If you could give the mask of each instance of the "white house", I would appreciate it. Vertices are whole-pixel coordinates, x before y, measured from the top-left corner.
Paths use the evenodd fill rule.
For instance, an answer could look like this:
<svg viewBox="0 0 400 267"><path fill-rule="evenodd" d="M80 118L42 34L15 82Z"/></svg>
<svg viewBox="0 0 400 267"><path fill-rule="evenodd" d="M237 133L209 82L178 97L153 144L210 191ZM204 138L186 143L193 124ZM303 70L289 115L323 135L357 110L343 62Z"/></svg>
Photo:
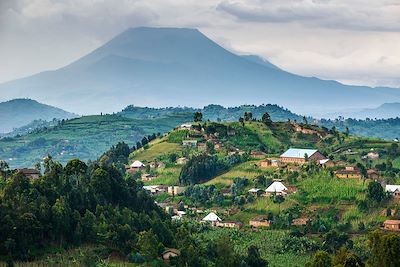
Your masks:
<svg viewBox="0 0 400 267"><path fill-rule="evenodd" d="M129 166L132 168L142 168L146 166L140 161L135 161Z"/></svg>
<svg viewBox="0 0 400 267"><path fill-rule="evenodd" d="M202 219L202 221L207 222L209 222L215 224L216 222L220 222L222 221L214 212L210 212L209 214Z"/></svg>
<svg viewBox="0 0 400 267"><path fill-rule="evenodd" d="M288 190L286 186L282 183L277 181L275 181L265 190L267 194L278 194L285 195L287 190Z"/></svg>
<svg viewBox="0 0 400 267"><path fill-rule="evenodd" d="M386 185L385 190L387 192L392 196L395 198L400 198L400 185Z"/></svg>
<svg viewBox="0 0 400 267"><path fill-rule="evenodd" d="M247 191L250 193L256 195L261 191L263 191L261 189L257 188L252 188Z"/></svg>

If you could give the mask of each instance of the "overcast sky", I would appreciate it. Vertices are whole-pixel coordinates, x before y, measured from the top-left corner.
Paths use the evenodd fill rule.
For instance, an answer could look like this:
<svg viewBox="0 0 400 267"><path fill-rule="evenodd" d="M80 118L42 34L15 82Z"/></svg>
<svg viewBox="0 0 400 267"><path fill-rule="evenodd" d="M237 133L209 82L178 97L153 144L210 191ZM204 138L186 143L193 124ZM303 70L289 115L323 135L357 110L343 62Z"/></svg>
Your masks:
<svg viewBox="0 0 400 267"><path fill-rule="evenodd" d="M14 79L46 70L58 68L67 64L96 48L114 36L130 27L141 26L169 26L197 28L224 47L234 52L244 54L257 54L286 70L298 74L336 80L350 84L379 85L400 87L400 0L226 0L222 1L200 0L0 0L0 82Z"/></svg>

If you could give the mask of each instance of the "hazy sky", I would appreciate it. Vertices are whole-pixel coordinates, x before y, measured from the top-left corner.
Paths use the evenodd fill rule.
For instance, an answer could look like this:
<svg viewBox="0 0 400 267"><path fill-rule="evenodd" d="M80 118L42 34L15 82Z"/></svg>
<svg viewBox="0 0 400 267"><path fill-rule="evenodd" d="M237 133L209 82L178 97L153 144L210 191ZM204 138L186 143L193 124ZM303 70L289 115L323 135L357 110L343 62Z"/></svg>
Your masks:
<svg viewBox="0 0 400 267"><path fill-rule="evenodd" d="M60 67L71 62L94 49L119 33L130 27L141 26L169 26L199 28L205 34L226 48L237 53L257 54L286 70L299 74L337 80L350 84L381 85L400 87L400 0L227 0L223 1L197 0L0 0L0 82L17 78L43 71Z"/></svg>

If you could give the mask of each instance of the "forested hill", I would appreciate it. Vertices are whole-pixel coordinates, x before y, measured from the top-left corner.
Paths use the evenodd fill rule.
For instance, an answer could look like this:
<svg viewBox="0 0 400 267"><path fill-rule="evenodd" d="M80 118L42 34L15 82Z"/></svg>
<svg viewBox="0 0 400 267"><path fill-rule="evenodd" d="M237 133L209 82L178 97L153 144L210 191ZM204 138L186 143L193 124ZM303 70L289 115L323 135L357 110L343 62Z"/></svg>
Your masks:
<svg viewBox="0 0 400 267"><path fill-rule="evenodd" d="M335 127L339 130L344 132L348 130L351 135L366 137L372 137L385 139L389 140L398 139L400 136L400 118L380 119L368 119L362 120L354 119L348 118L350 119L343 119L329 120L323 119L315 123L325 127L330 128Z"/></svg>
<svg viewBox="0 0 400 267"><path fill-rule="evenodd" d="M298 121L303 120L303 117L294 113L287 109L277 105L272 104L254 105L243 105L235 107L224 107L220 105L211 104L202 108L180 107L155 108L139 107L131 105L122 110L119 114L126 117L137 119L146 119L181 114L189 114L191 117L194 112L201 112L203 116L203 120L218 121L237 121L245 112L252 113L253 117L260 119L264 113L268 112L273 121L279 121L296 120Z"/></svg>
<svg viewBox="0 0 400 267"><path fill-rule="evenodd" d="M124 117L117 115L97 115L95 116L87 116L70 120L61 121L54 127L38 129L30 133L21 136L7 137L0 140L0 159L8 161L12 167L29 167L40 161L49 154L55 159L63 163L71 159L78 158L82 160L94 160L112 145L120 141L125 141L128 145L133 145L144 137L156 133L163 133L173 129L176 125L192 119L192 115L189 117L180 115L150 119L137 120Z"/></svg>

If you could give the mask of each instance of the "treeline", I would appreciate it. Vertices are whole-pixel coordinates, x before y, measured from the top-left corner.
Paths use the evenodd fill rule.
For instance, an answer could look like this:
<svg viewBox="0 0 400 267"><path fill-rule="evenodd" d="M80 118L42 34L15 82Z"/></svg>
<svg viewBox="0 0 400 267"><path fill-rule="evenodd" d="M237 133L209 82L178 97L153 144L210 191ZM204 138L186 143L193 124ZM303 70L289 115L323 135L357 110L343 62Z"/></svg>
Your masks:
<svg viewBox="0 0 400 267"><path fill-rule="evenodd" d="M129 147L124 144L118 144L116 150L121 152L111 156L108 161L98 161L87 164L77 159L69 161L64 167L50 157L44 159L43 174L39 179L34 180L19 173L1 176L2 181L0 191L0 255L11 260L15 259L28 260L34 259L40 251L50 246L66 247L88 243L99 243L125 254L140 249L140 236L147 234L155 235L157 240L164 246L173 245L174 239L166 216L149 195L142 189L142 185L131 178L126 179L120 171L114 166L115 162L121 159L125 160Z"/></svg>
<svg viewBox="0 0 400 267"><path fill-rule="evenodd" d="M382 119L368 119L363 120L355 119L347 118L349 119L338 119L334 120L326 119L322 119L316 123L327 128L335 127L339 130L344 132L347 131L352 135L369 137L373 137L387 139L392 140L390 139L400 138L399 134L400 126L400 118Z"/></svg>
<svg viewBox="0 0 400 267"><path fill-rule="evenodd" d="M218 174L222 172L227 170L238 163L242 162L242 156L236 154L220 158L216 155L200 154L202 155L193 156L183 167L180 174L179 181L181 185L192 185L201 183L205 182L214 177Z"/></svg>

